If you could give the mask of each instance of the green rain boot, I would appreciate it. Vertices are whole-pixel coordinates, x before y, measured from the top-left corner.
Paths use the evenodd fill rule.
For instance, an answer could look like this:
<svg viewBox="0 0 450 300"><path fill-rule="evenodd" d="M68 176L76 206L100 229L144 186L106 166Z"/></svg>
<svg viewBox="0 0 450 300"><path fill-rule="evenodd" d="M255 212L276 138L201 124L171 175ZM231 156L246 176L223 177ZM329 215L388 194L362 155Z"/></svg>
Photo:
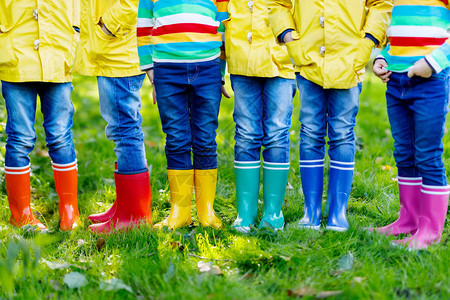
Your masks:
<svg viewBox="0 0 450 300"><path fill-rule="evenodd" d="M263 191L264 197L263 216L259 225L259 228L267 227L276 231L284 229L284 217L281 210L285 194L287 184L289 169L289 163L272 163L263 161Z"/></svg>
<svg viewBox="0 0 450 300"><path fill-rule="evenodd" d="M248 233L250 230L250 225L254 225L257 213L259 192L260 170L260 161L253 161L249 162L243 161L235 161L235 173L236 193L237 209L238 215L232 226L238 231L244 233Z"/></svg>

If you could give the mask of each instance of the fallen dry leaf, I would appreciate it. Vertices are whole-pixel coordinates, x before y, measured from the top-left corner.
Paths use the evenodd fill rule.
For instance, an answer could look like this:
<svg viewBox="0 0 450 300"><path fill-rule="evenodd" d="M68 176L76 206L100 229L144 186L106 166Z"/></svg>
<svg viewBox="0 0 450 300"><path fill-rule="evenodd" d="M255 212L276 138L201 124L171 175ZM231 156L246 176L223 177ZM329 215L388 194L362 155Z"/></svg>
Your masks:
<svg viewBox="0 0 450 300"><path fill-rule="evenodd" d="M294 189L290 182L287 182L287 189L289 190L293 190Z"/></svg>
<svg viewBox="0 0 450 300"><path fill-rule="evenodd" d="M382 170L387 171L392 171L394 168L392 166L388 165L385 165L381 167Z"/></svg>
<svg viewBox="0 0 450 300"><path fill-rule="evenodd" d="M308 287L301 287L303 288L298 288L290 290L287 291L288 296L293 297L301 297L299 298L306 296L314 296L312 295L316 294L316 290L312 288Z"/></svg>
<svg viewBox="0 0 450 300"><path fill-rule="evenodd" d="M103 238L99 238L96 243L96 248L99 252L102 249L105 244L105 239Z"/></svg>
<svg viewBox="0 0 450 300"><path fill-rule="evenodd" d="M223 275L223 273L219 267L212 264L212 262L207 262L199 261L197 264L198 270L202 273L207 273L213 275Z"/></svg>
<svg viewBox="0 0 450 300"><path fill-rule="evenodd" d="M145 140L145 144L150 148L152 148L156 146L156 143L152 141L147 140L146 142Z"/></svg>
<svg viewBox="0 0 450 300"><path fill-rule="evenodd" d="M37 156L44 157L49 157L49 154L47 150L45 149L36 149L36 151L35 152Z"/></svg>
<svg viewBox="0 0 450 300"><path fill-rule="evenodd" d="M343 293L343 291L339 290L335 290L337 291L324 291L320 292L316 295L316 299L322 299L339 295Z"/></svg>
<svg viewBox="0 0 450 300"><path fill-rule="evenodd" d="M366 278L367 277L354 277L354 281L358 283L362 283Z"/></svg>
<svg viewBox="0 0 450 300"><path fill-rule="evenodd" d="M62 285L59 281L52 279L50 279L49 283L51 287L57 291L61 291L62 289Z"/></svg>
<svg viewBox="0 0 450 300"><path fill-rule="evenodd" d="M170 247L171 245L172 249L178 249L180 251L184 251L185 248L183 244L177 241L173 241L171 242L170 243Z"/></svg>
<svg viewBox="0 0 450 300"><path fill-rule="evenodd" d="M341 269L337 270L333 270L329 272L330 276L334 276L335 277L340 276L343 272L344 274L345 270Z"/></svg>

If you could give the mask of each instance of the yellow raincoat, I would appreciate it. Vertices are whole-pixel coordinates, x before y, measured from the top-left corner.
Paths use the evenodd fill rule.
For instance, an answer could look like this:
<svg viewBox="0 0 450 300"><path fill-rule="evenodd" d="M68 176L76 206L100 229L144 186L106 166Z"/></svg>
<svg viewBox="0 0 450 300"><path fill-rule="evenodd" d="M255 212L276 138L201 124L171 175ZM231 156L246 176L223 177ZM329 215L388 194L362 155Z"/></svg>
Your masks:
<svg viewBox="0 0 450 300"><path fill-rule="evenodd" d="M79 36L77 30L79 26L79 0L56 1L24 0L19 1L7 0L0 0L0 80L12 82L20 82L35 81L60 83L72 81L71 72L76 46Z"/></svg>
<svg viewBox="0 0 450 300"><path fill-rule="evenodd" d="M286 30L290 28L295 30L292 34L293 41L286 44L290 57L294 60L296 67L296 72L300 72L301 76L325 88L347 89L356 86L358 82L363 82L364 66L367 62L373 43L364 38L366 33L370 34L382 44L385 40L385 33L390 21L391 12L393 5L391 0L311 0L307 1L293 0L267 0L267 5L269 12L269 19L274 33L277 37Z"/></svg>
<svg viewBox="0 0 450 300"><path fill-rule="evenodd" d="M227 58L228 70L230 74L247 76L264 77L280 77L294 79L295 77L293 66L285 46L278 43L270 27L265 0L255 0L251 1L243 0L230 0L228 6L229 19L223 21L225 28L225 45Z"/></svg>
<svg viewBox="0 0 450 300"><path fill-rule="evenodd" d="M81 6L81 33L75 65L75 72L85 75L92 76L119 77L126 77L141 74L137 49L136 26L137 20L138 0L84 0ZM101 21L114 36L110 36L103 32L100 25Z"/></svg>

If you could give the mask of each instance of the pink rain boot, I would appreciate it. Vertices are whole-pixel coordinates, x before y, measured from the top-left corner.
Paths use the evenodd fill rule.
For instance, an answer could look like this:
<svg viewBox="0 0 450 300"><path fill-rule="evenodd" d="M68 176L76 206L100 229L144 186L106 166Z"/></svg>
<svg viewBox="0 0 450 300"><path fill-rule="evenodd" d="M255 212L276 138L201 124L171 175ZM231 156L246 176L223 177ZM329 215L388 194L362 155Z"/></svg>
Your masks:
<svg viewBox="0 0 450 300"><path fill-rule="evenodd" d="M88 216L88 219L91 220L92 223L102 223L106 222L112 218L116 210L117 205L116 200L115 200L113 204L107 211L95 214L92 214ZM115 167L115 172L118 170L117 163L116 161L114 165Z"/></svg>
<svg viewBox="0 0 450 300"><path fill-rule="evenodd" d="M415 234L418 228L419 214L419 207L422 181L421 177L410 178L406 177L398 177L399 194L400 206L401 204L399 218L394 222L383 227L368 229L371 231L376 231L377 233L396 236L400 234Z"/></svg>
<svg viewBox="0 0 450 300"><path fill-rule="evenodd" d="M394 243L406 245L411 249L419 250L420 249L425 249L432 244L439 243L440 241L447 213L450 190L450 186L434 186L422 185L420 205L419 224L417 232L411 237L397 241L394 241Z"/></svg>

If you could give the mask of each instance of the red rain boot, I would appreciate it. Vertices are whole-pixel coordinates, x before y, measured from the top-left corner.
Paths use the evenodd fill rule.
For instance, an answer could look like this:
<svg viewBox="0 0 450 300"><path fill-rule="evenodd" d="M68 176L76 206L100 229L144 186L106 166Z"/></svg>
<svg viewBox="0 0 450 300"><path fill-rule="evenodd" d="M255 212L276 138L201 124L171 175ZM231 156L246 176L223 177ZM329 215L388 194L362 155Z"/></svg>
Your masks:
<svg viewBox="0 0 450 300"><path fill-rule="evenodd" d="M143 222L147 222L151 223L151 198L150 181L148 171L142 173L129 175L115 173L116 195L116 210L111 219L103 223L90 225L88 229L95 233L103 233L107 234L113 231L120 231L130 229L133 227L138 226Z"/></svg>
<svg viewBox="0 0 450 300"><path fill-rule="evenodd" d="M20 227L27 225L36 225L40 231L45 231L49 230L32 214L30 203L31 194L30 187L30 165L23 167L9 167L5 166L5 176L7 195L11 213L10 222L13 226Z"/></svg>
<svg viewBox="0 0 450 300"><path fill-rule="evenodd" d="M69 231L76 227L79 220L79 214L77 198L77 161L67 164L60 164L52 163L53 172L54 174L55 186L59 199L60 228L61 231Z"/></svg>

